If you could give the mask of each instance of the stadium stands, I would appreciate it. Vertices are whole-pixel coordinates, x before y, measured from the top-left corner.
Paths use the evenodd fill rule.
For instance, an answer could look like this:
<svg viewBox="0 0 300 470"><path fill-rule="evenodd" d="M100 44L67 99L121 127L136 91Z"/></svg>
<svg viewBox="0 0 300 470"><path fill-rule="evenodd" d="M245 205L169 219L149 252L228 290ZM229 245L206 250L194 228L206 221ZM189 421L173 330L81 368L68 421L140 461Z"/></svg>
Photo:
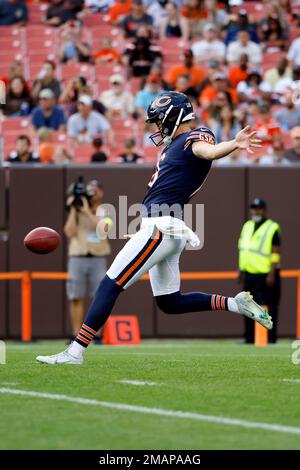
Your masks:
<svg viewBox="0 0 300 470"><path fill-rule="evenodd" d="M82 22L82 40L89 45L93 54L98 51L101 39L110 36L114 49L121 54L121 59L108 62L80 62L72 60L62 64L59 59L59 52L62 45L62 35L65 30L65 25L57 28L45 24L45 17L48 6L47 2L28 2L29 20L25 28L16 25L0 27L0 78L6 82L8 93L11 76L11 65L17 61L23 65L23 73L29 89L40 73L44 61L50 58L56 65L56 76L64 87L76 77L85 77L90 91L96 100L104 90L109 89L109 80L112 74L121 73L126 79L126 87L134 96L144 86L146 77L132 77L130 66L126 61L128 44L132 44L132 38L124 39L121 22L118 27L110 25L107 11L102 13L92 13L87 9L80 18ZM152 64L151 73L157 74L162 80L172 65L182 63L183 52L195 41L201 39L201 29L205 22L214 22L219 30L219 38L223 38L232 22L229 16L231 8L247 10L248 24L257 31L263 53L263 60L260 71L261 81L265 72L277 67L279 60L288 56L288 48L282 51L275 45L270 51L264 52L264 44L269 18L275 14L267 2L245 1L238 7L218 4L218 10L224 9L225 19L222 24L217 18L206 18L201 2L199 2L200 17L206 19L199 22L199 33L191 33L189 44L180 37L169 37L158 39L158 28L151 28L151 43L159 46L163 54L162 69L157 60ZM122 148L125 139L131 137L135 138L144 156L144 161L157 161L157 148L146 145L144 149L143 127L141 116L134 112L131 120L112 119L110 123L116 139L116 144L112 149L106 144L110 159L114 160ZM176 84L175 89L188 92L193 100L198 118L198 123L203 123L213 128L219 124L222 117L216 114L214 98L207 109L200 108L197 97L211 77L211 73L216 71L228 74L228 67L227 63L211 65L214 69L210 68L211 61L209 56L207 60L202 66L208 75L205 82L192 89L183 90ZM9 150L13 148L14 139L19 132L27 132L34 137L34 132L30 125L30 116L20 116L21 112L7 116L2 104L1 131L1 154L0 161L5 159ZM247 115L244 121L254 125L259 112L258 108L253 110L262 101L268 99L274 110L285 106L284 92L280 95L272 93L267 97L262 85L252 103L239 100L233 104L237 115L241 109ZM300 36L299 20L300 10L298 1L293 1L284 9L278 0L275 4L279 15L286 28L285 33L288 37L289 44ZM89 162L90 145L83 144L71 152L75 162ZM286 147L290 145L288 129L282 129L281 135ZM296 79L291 79L291 71L287 75L291 80L285 86L289 88L298 86ZM295 110L299 110L298 95L296 92ZM136 34L144 35L148 34L143 29ZM69 107L64 105L67 115L71 112ZM162 81L162 88L169 85ZM234 27L241 28L235 21ZM183 4L188 4L188 0L184 0ZM298 65L290 63L292 68ZM67 139L63 139L65 143L69 145Z"/></svg>

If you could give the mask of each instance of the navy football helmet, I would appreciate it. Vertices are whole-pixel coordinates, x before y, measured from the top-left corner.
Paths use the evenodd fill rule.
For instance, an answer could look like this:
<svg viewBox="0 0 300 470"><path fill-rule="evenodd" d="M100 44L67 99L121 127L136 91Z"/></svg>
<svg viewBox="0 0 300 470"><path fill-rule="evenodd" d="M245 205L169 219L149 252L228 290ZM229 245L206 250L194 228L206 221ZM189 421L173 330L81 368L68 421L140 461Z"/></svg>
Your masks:
<svg viewBox="0 0 300 470"><path fill-rule="evenodd" d="M173 91L164 91L159 94L156 99L152 102L148 108L146 122L154 123L158 126L158 131L152 134L150 138L155 145L159 146L163 144L168 145L170 144L180 124L191 120L195 118L192 105L189 99L185 94Z"/></svg>

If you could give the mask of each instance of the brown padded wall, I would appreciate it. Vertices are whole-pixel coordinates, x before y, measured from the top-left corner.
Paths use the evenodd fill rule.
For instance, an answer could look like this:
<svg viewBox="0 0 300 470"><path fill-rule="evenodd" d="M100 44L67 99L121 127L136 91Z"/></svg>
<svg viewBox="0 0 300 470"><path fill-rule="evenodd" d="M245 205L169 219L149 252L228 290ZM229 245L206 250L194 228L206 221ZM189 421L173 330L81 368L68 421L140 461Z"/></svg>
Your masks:
<svg viewBox="0 0 300 470"><path fill-rule="evenodd" d="M63 170L59 168L23 168L10 168L9 215L10 226L9 239L9 265L10 271L34 270L39 271L64 271L63 258L63 247L61 246L53 253L46 255L33 254L23 246L23 240L27 232L38 226L47 226L53 228L61 233L63 224ZM63 316L63 281L34 281L32 302L33 308L33 337L60 337L64 334L63 327L64 323ZM10 314L9 319L9 334L13 337L20 336L20 283L10 282L9 289Z"/></svg>
<svg viewBox="0 0 300 470"><path fill-rule="evenodd" d="M285 167L276 167L272 168L264 167L266 168L249 169L249 202L255 197L260 197L267 200L269 216L280 224L282 233L282 268L287 269L300 269L299 233L300 221L299 200L300 202L300 167L295 167L291 168ZM296 328L296 280L286 280L283 283L279 322L279 334L294 336Z"/></svg>
<svg viewBox="0 0 300 470"><path fill-rule="evenodd" d="M6 212L6 201L5 180L5 170L4 168L0 168L0 229L4 229L7 227Z"/></svg>
<svg viewBox="0 0 300 470"><path fill-rule="evenodd" d="M283 268L300 268L300 255L298 247L300 216L298 205L300 189L299 185L300 167L287 168L217 168L213 169L203 188L192 201L205 204L205 242L202 251L185 251L181 259L181 271L204 271L235 270L237 261L236 246L239 233L246 216L246 207L254 196L264 197L269 202L269 215L281 224L283 244ZM20 270L62 271L66 269L64 247L49 255L34 255L24 249L23 239L28 230L40 225L48 225L62 233L64 218L64 193L67 186L80 174L90 178L98 178L102 180L105 192L105 201L118 205L118 195L127 195L129 204L142 201L147 183L152 173L152 169L144 166L131 167L118 165L111 167L99 165L94 167L50 168L15 167L10 169L9 214L9 244L8 255L9 271ZM138 282L121 296L116 305L114 314L138 314L143 337L157 335L161 337L184 336L190 337L239 336L243 331L242 319L228 313L197 313L180 316L169 316L157 311L153 303L149 282ZM60 337L65 335L69 325L64 283L60 281L33 281L33 328L35 337ZM295 336L296 306L296 295L295 280L284 280L280 314L279 331L281 335ZM230 295L241 289L235 281L183 281L182 291L199 290ZM9 334L14 337L20 334L20 290L18 281L9 282ZM123 240L112 241L113 252L110 261L124 244ZM1 176L3 182L3 168L0 172L0 221L1 217ZM0 286L0 308L3 308L2 280ZM0 244L0 271L4 254ZM0 317L0 332L4 326L2 313Z"/></svg>
<svg viewBox="0 0 300 470"><path fill-rule="evenodd" d="M0 280L0 338L5 337L7 333L6 329L7 325L7 296L6 298L7 290L7 281ZM5 272L7 269L7 242L0 239L0 272Z"/></svg>

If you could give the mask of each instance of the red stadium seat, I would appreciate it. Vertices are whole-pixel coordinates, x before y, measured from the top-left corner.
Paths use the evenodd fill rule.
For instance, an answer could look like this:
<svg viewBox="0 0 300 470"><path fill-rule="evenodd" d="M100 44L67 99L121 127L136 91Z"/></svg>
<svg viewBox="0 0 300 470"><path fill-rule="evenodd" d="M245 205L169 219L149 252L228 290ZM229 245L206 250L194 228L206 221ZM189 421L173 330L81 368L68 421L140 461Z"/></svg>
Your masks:
<svg viewBox="0 0 300 470"><path fill-rule="evenodd" d="M16 118L10 118L5 120L2 124L2 131L3 135L5 135L9 132L15 132L22 133L26 132L30 130L30 125L31 123L30 118L23 117L20 117Z"/></svg>
<svg viewBox="0 0 300 470"><path fill-rule="evenodd" d="M80 64L72 63L70 64L62 64L60 68L60 74L62 79L65 80L69 80L77 76L83 76L89 80L94 80L94 72L93 68L90 64L78 63Z"/></svg>
<svg viewBox="0 0 300 470"><path fill-rule="evenodd" d="M284 144L285 149L291 148L292 144L292 140L290 136L290 133L288 132L282 132L281 136Z"/></svg>
<svg viewBox="0 0 300 470"><path fill-rule="evenodd" d="M101 28L101 29L106 26L108 26L111 30L111 27L107 22L104 15L100 13L96 14L97 13L91 13L93 14L88 14L84 17L83 22L84 26L88 28L97 27Z"/></svg>
<svg viewBox="0 0 300 470"><path fill-rule="evenodd" d="M276 66L277 64L280 59L286 57L286 53L281 51L277 52L268 52L264 54L263 59L262 68L264 72Z"/></svg>
<svg viewBox="0 0 300 470"><path fill-rule="evenodd" d="M252 19L256 22L260 21L267 16L267 11L268 7L267 4L263 4L258 2L253 2L249 1L251 2L245 2L241 5L241 9L245 9L250 17L250 21Z"/></svg>
<svg viewBox="0 0 300 470"><path fill-rule="evenodd" d="M29 24L42 24L45 18L47 8L48 8L46 4L33 3L29 3L28 5L29 13Z"/></svg>
<svg viewBox="0 0 300 470"><path fill-rule="evenodd" d="M57 31L55 28L42 24L44 25L28 25L26 28L26 35L27 41L31 41L31 40L44 38L48 39L55 40L57 35Z"/></svg>
<svg viewBox="0 0 300 470"><path fill-rule="evenodd" d="M25 57L25 55L22 50L14 49L3 49L0 43L0 63L4 61L7 62L23 61Z"/></svg>
<svg viewBox="0 0 300 470"><path fill-rule="evenodd" d="M145 146L144 149L144 154L143 161L146 163L156 163L158 160L160 154L160 150L155 146L153 145L149 145L151 146Z"/></svg>
<svg viewBox="0 0 300 470"><path fill-rule="evenodd" d="M73 161L77 163L90 163L92 154L94 153L94 149L92 145L88 144L80 144L78 145L74 145L73 148Z"/></svg>

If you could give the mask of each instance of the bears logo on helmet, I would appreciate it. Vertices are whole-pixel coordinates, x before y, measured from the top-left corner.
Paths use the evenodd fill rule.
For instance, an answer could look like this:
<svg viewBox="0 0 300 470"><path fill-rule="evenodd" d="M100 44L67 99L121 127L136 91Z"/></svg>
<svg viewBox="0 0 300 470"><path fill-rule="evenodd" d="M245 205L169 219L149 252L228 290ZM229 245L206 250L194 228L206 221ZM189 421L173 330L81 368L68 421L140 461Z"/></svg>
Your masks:
<svg viewBox="0 0 300 470"><path fill-rule="evenodd" d="M182 93L172 91L168 92L162 92L157 97L150 105L147 112L147 118L146 122L155 123L159 130L151 135L150 138L155 145L159 146L163 144L168 145L170 144L177 130L181 123L189 121L195 118L192 105L188 97Z"/></svg>

